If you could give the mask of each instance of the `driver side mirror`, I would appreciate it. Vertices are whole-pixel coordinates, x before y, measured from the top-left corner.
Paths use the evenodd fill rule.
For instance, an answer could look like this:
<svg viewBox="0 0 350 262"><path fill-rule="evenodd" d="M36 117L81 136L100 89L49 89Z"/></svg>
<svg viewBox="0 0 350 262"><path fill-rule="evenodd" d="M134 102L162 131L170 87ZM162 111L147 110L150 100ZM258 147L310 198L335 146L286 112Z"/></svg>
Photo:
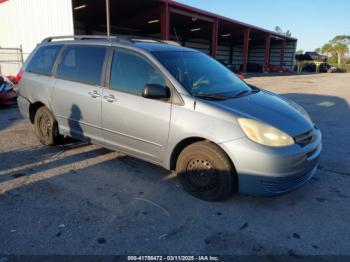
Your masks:
<svg viewBox="0 0 350 262"><path fill-rule="evenodd" d="M149 99L165 99L170 98L170 89L166 86L164 86L156 84L146 84L144 87L142 94L143 97Z"/></svg>

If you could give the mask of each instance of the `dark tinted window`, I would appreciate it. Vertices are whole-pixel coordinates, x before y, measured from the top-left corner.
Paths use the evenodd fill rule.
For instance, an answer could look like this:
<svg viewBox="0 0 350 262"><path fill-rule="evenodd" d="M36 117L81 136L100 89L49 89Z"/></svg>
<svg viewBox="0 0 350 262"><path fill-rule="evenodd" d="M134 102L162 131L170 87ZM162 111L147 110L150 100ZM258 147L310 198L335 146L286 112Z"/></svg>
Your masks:
<svg viewBox="0 0 350 262"><path fill-rule="evenodd" d="M166 81L158 69L157 69L141 56L133 52L125 50L118 50L114 52L113 60L111 70L111 76L110 80L111 84L111 88L132 93L140 95L142 94L143 87L147 84L158 84L164 86L166 85Z"/></svg>
<svg viewBox="0 0 350 262"><path fill-rule="evenodd" d="M38 49L38 50L34 55L30 61L27 67L27 71L30 72L42 74L51 74L52 69L56 59L59 52L62 47L62 45L52 45L48 46L44 46Z"/></svg>
<svg viewBox="0 0 350 262"><path fill-rule="evenodd" d="M86 83L93 85L100 85L106 51L106 47L86 46L79 46L73 45L67 47L64 51L59 67L57 75L61 78Z"/></svg>

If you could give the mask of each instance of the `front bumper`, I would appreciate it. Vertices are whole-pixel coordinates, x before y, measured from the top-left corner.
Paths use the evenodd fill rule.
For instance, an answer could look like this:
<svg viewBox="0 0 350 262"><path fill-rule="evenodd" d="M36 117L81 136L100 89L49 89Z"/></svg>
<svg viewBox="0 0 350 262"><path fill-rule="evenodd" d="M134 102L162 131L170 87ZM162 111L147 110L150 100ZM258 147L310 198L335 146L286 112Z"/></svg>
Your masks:
<svg viewBox="0 0 350 262"><path fill-rule="evenodd" d="M233 162L235 166L238 177L239 192L252 195L261 195L272 196L287 192L296 188L307 182L316 172L322 147L321 140L321 131L315 128L315 139L309 144L303 147L296 144L291 146L279 148L268 147L257 144L246 138L244 138L220 144L227 153Z"/></svg>

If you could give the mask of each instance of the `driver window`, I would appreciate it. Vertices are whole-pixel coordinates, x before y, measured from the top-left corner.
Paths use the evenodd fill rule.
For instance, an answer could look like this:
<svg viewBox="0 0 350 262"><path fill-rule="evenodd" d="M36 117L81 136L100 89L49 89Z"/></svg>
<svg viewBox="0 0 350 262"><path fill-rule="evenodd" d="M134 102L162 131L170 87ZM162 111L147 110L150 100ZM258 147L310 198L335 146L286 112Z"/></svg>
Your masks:
<svg viewBox="0 0 350 262"><path fill-rule="evenodd" d="M118 49L114 51L114 53L111 67L110 82L110 87L113 89L130 93L140 95L142 94L143 88L146 84L156 84L164 86L166 85L166 81L159 70L152 65L144 58L140 55L132 51L126 50Z"/></svg>

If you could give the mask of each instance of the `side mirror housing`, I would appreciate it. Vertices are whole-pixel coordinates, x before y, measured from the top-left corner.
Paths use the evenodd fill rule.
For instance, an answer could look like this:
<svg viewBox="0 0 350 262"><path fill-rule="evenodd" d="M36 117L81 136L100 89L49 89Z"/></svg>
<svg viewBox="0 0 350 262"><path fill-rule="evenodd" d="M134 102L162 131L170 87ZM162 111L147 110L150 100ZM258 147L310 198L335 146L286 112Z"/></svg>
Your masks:
<svg viewBox="0 0 350 262"><path fill-rule="evenodd" d="M144 87L142 95L144 98L153 99L165 99L170 98L170 90L168 87L160 85L154 84L146 84Z"/></svg>

